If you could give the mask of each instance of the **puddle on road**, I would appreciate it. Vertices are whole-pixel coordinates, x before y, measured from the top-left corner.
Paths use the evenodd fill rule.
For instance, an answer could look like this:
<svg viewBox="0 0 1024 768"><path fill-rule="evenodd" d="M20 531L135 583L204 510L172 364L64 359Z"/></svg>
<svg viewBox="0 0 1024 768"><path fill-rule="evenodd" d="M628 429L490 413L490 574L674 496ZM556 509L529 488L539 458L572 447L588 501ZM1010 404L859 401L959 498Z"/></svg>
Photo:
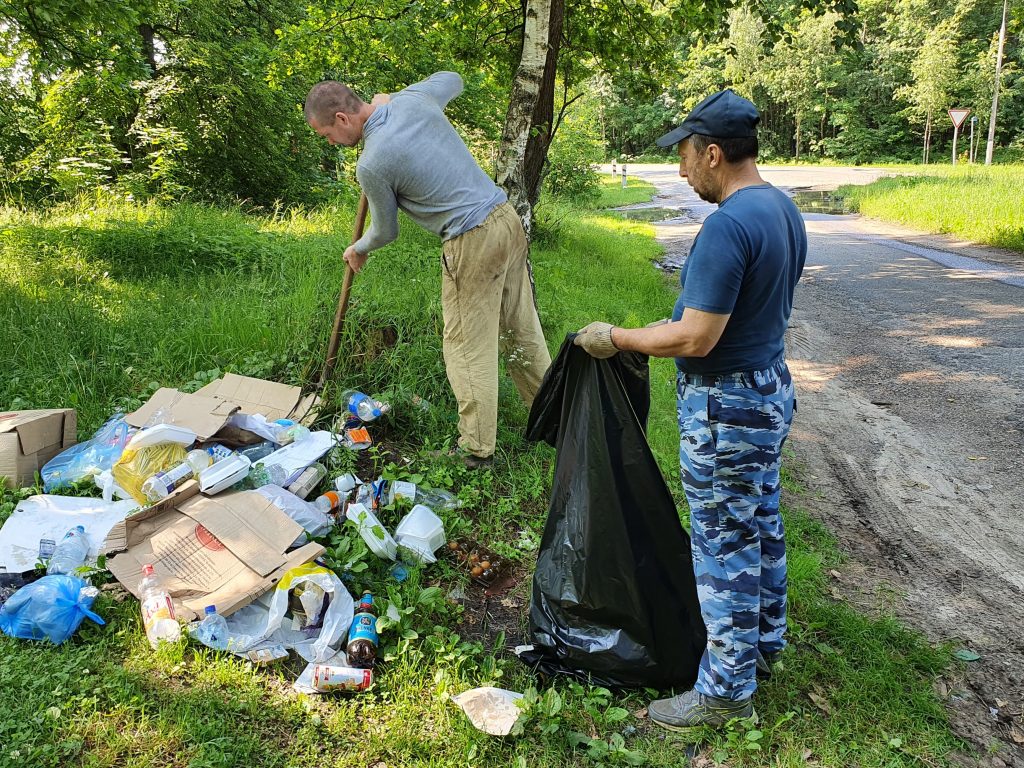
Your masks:
<svg viewBox="0 0 1024 768"><path fill-rule="evenodd" d="M644 208L638 208L626 209L618 208L613 210L622 216L627 219L643 221L652 223L668 221L678 219L689 219L684 209L678 208L656 207L646 207Z"/></svg>
<svg viewBox="0 0 1024 768"><path fill-rule="evenodd" d="M834 215L846 215L852 212L844 198L836 196L833 191L811 190L795 190L792 197L799 210L806 213L810 213Z"/></svg>

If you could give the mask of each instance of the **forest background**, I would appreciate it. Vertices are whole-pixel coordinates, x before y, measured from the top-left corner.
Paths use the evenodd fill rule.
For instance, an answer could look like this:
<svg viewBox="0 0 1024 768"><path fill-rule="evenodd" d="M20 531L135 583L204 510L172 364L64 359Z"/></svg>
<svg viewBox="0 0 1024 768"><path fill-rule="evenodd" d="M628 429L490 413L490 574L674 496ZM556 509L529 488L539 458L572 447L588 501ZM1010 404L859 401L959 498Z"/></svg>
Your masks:
<svg viewBox="0 0 1024 768"><path fill-rule="evenodd" d="M376 2L273 0L43 0L2 0L0 9L0 198L17 205L44 205L102 188L133 199L188 200L267 208L314 205L354 191L354 150L327 147L304 123L300 104L310 85L324 77L350 82L367 100L374 92L393 92L440 69L458 70L466 80L466 93L449 107L450 116L486 170L494 171L523 45L526 2L380 0ZM952 132L948 107L971 108L982 160L993 94L1002 3L995 0L842 0L832 3L767 0L758 4L558 1L536 4L551 9L551 42L557 42L547 70L551 118L534 116L533 135L542 134L542 173L551 191L583 195L597 186L589 164L612 159L671 159L655 149L653 140L709 93L727 86L752 99L762 111L762 160L830 161L840 163L948 161ZM1013 162L1024 158L1024 79L1021 68L1024 7L1009 5L995 137L995 162ZM957 151L967 158L967 123Z"/></svg>

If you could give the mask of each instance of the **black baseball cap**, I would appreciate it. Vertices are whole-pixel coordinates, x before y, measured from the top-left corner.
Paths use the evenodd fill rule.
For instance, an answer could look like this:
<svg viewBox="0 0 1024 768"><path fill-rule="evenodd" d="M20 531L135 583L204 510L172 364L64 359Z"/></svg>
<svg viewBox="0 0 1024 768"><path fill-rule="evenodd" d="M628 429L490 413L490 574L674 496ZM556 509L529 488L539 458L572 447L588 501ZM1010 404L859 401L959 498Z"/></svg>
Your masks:
<svg viewBox="0 0 1024 768"><path fill-rule="evenodd" d="M656 140L657 146L665 148L678 143L693 134L698 134L719 138L745 138L756 137L760 115L752 102L736 94L730 89L725 89L707 97L694 108L679 126Z"/></svg>

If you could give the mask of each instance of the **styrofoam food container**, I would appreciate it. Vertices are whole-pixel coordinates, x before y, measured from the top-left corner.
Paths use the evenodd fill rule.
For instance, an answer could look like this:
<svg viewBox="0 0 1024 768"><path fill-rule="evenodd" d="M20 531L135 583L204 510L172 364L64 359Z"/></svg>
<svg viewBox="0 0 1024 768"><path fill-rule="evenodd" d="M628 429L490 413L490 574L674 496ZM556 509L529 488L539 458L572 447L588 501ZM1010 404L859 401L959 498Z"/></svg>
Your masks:
<svg viewBox="0 0 1024 768"><path fill-rule="evenodd" d="M201 492L210 495L218 493L245 478L248 474L252 464L249 458L237 453L229 457L213 464L201 471L198 478Z"/></svg>
<svg viewBox="0 0 1024 768"><path fill-rule="evenodd" d="M197 436L193 431L186 428L167 424L159 424L138 432L133 436L126 447L137 449L162 443L176 443L185 446L189 446L196 442Z"/></svg>
<svg viewBox="0 0 1024 768"><path fill-rule="evenodd" d="M445 544L445 534L442 520L431 510L424 505L418 504L400 521L396 529L396 536L420 541L432 553Z"/></svg>
<svg viewBox="0 0 1024 768"><path fill-rule="evenodd" d="M405 535L396 535L396 541L399 547L409 554L414 560L423 565L430 564L436 562L437 558L431 550L429 544L423 540L416 537Z"/></svg>
<svg viewBox="0 0 1024 768"><path fill-rule="evenodd" d="M395 540L380 522L371 509L360 503L348 504L346 511L346 517L357 525L360 534L370 550L380 557L393 561L397 559L397 544Z"/></svg>

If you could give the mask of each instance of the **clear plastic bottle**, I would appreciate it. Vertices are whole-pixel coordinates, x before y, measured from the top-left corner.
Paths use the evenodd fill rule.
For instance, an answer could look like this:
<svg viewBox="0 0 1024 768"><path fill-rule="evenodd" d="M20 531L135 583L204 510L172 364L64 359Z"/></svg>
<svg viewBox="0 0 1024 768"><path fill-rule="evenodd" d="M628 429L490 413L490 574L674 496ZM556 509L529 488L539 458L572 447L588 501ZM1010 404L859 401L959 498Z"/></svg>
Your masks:
<svg viewBox="0 0 1024 768"><path fill-rule="evenodd" d="M455 510L461 506L461 502L457 496L446 490L417 486L415 494L415 502L428 507L435 512Z"/></svg>
<svg viewBox="0 0 1024 768"><path fill-rule="evenodd" d="M173 603L169 593L155 574L152 564L145 564L143 568L139 591L144 628L151 645L155 650L161 642L177 642L180 637L180 627L176 619Z"/></svg>
<svg viewBox="0 0 1024 768"><path fill-rule="evenodd" d="M308 428L289 419L280 419L273 423L277 427L276 431L275 442L279 445L285 445L306 439L311 433Z"/></svg>
<svg viewBox="0 0 1024 768"><path fill-rule="evenodd" d="M55 548L47 566L47 574L71 574L75 569L84 565L90 545L83 526L79 525L69 530Z"/></svg>
<svg viewBox="0 0 1024 768"><path fill-rule="evenodd" d="M189 452L182 463L172 468L154 475L145 481L142 486L142 492L148 501L155 503L165 498L190 479L197 477L202 470L224 457L211 448L204 450L197 449ZM224 450L221 446L215 446Z"/></svg>
<svg viewBox="0 0 1024 768"><path fill-rule="evenodd" d="M206 646L215 650L227 650L229 643L228 630L226 619L216 612L215 606L211 605L205 608L204 617L190 632L197 640Z"/></svg>
<svg viewBox="0 0 1024 768"><path fill-rule="evenodd" d="M255 445L237 451L248 458L254 463L278 450L278 445L270 440L267 440Z"/></svg>
<svg viewBox="0 0 1024 768"><path fill-rule="evenodd" d="M302 499L306 499L313 490L327 476L327 469L320 462L314 462L301 473L295 481L288 486L288 490L297 496Z"/></svg>
<svg viewBox="0 0 1024 768"><path fill-rule="evenodd" d="M268 485L275 485L283 487L288 477L284 468L277 464L258 464L253 466L249 473L236 487L247 490L251 490Z"/></svg>
<svg viewBox="0 0 1024 768"><path fill-rule="evenodd" d="M325 514L330 514L339 510L342 502L342 496L338 493L334 491L328 491L315 499L312 503L317 509Z"/></svg>
<svg viewBox="0 0 1024 768"><path fill-rule="evenodd" d="M341 394L341 400L345 403L345 407L348 412L363 422L369 422L373 421L383 413L379 403L363 393L355 390L349 390Z"/></svg>

